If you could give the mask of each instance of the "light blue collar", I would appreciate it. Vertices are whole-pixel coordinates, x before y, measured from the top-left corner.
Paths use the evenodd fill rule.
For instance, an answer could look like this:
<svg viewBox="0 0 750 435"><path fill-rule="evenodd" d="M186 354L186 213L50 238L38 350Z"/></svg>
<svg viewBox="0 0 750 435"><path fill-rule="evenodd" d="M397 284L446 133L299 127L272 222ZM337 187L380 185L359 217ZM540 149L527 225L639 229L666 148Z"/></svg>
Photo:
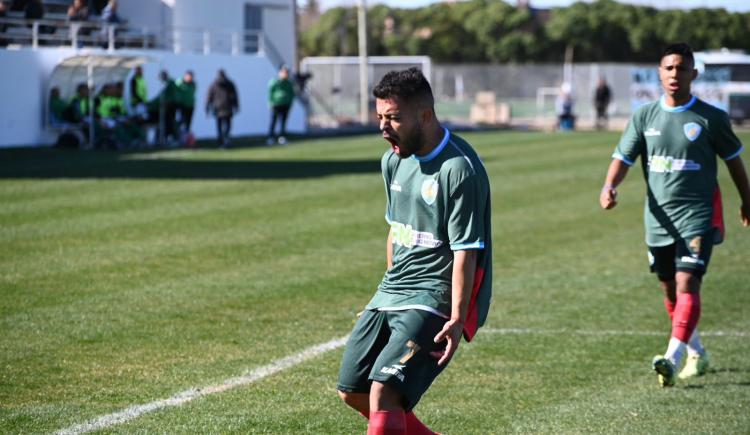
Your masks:
<svg viewBox="0 0 750 435"><path fill-rule="evenodd" d="M444 131L444 136L440 143L426 156L418 156L415 154L411 156L418 161L423 163L428 162L435 158L445 147L447 145L450 134L447 128L443 127Z"/></svg>
<svg viewBox="0 0 750 435"><path fill-rule="evenodd" d="M662 110L672 113L676 113L683 112L691 108L698 99L693 95L689 101L685 104L680 106L672 107L667 105L665 101L665 97L663 94L660 100L660 106Z"/></svg>

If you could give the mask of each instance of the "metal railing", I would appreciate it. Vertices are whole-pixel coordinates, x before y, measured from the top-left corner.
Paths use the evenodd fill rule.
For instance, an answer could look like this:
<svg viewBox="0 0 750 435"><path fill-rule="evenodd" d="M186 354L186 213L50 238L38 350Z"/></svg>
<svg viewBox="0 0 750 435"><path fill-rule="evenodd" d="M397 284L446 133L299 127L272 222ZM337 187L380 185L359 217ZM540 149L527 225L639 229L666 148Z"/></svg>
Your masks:
<svg viewBox="0 0 750 435"><path fill-rule="evenodd" d="M41 46L69 46L73 48L98 47L114 50L120 48L158 49L181 53L198 53L209 54L216 53L237 55L244 54L258 54L267 56L274 66L278 67L285 63L283 57L264 32L251 30L241 31L230 31L222 29L179 27L158 28L138 27L126 24L109 24L92 21L71 21L56 19L29 20L21 18L3 17L0 21L0 46L30 46L35 49Z"/></svg>

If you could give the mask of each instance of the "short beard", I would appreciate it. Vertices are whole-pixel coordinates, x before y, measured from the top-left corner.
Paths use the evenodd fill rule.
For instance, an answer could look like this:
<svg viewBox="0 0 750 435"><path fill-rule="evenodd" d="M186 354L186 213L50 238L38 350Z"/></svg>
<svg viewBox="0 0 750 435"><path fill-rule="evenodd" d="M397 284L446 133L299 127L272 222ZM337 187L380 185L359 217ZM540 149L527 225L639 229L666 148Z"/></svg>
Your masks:
<svg viewBox="0 0 750 435"><path fill-rule="evenodd" d="M415 154L418 150L422 148L424 136L424 134L421 128L417 128L410 136L403 138L399 146L400 152L399 157L403 159L408 158Z"/></svg>

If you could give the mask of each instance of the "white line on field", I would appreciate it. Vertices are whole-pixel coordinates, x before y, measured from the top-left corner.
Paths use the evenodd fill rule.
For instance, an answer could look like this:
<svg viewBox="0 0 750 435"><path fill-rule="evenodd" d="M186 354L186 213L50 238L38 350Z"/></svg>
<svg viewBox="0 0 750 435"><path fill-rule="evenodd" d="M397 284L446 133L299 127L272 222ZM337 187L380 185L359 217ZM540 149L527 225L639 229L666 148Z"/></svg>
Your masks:
<svg viewBox="0 0 750 435"><path fill-rule="evenodd" d="M168 407L178 406L201 397L227 391L236 387L250 384L306 361L329 351L343 346L348 338L347 336L316 345L297 353L275 361L267 365L255 369L241 376L227 379L220 384L201 388L192 388L176 394L169 398L155 401L145 404L132 406L121 411L96 418L84 423L55 432L59 435L76 435L106 428L127 422L144 414Z"/></svg>
<svg viewBox="0 0 750 435"><path fill-rule="evenodd" d="M509 335L563 335L602 336L667 336L670 332L667 330L659 332L653 331L629 331L607 330L585 330L563 329L543 329L521 328L484 328L482 331L489 333ZM701 329L700 334L703 337L709 336L720 337L749 337L750 333L738 331L702 331Z"/></svg>
<svg viewBox="0 0 750 435"><path fill-rule="evenodd" d="M121 411L96 418L84 423L60 430L55 434L62 435L76 435L107 428L130 421L144 414L164 408L178 406L198 398L227 391L236 387L250 384L287 369L327 352L343 346L348 338L347 336L316 345L294 354L253 370L244 375L228 379L219 384L201 388L192 388L176 394L169 398L155 401L145 404L132 406ZM609 336L666 336L668 332L644 331L587 330L518 328L483 328L484 333L511 335L560 335ZM750 333L738 331L701 331L701 336L730 337L749 337Z"/></svg>

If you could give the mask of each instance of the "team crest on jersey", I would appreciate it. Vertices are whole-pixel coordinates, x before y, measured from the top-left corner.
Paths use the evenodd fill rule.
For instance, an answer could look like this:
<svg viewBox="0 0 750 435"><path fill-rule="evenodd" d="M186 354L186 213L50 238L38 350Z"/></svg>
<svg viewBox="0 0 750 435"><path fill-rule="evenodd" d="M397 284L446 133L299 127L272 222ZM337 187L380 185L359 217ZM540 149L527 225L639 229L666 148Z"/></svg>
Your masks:
<svg viewBox="0 0 750 435"><path fill-rule="evenodd" d="M435 201L438 193L438 182L431 178L424 181L421 187L421 195L423 199L428 205L432 205Z"/></svg>
<svg viewBox="0 0 750 435"><path fill-rule="evenodd" d="M699 124L692 122L684 124L683 128L685 136L692 142L696 140L699 136L702 130L701 126Z"/></svg>

